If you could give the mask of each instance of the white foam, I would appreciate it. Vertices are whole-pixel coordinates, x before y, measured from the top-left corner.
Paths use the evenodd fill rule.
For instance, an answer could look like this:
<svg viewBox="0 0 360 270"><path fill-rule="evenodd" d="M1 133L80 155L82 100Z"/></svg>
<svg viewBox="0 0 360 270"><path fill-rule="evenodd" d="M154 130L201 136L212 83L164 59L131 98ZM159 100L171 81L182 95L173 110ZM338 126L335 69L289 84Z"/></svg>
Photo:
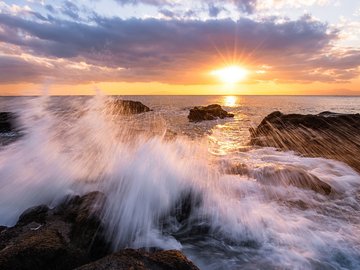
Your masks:
<svg viewBox="0 0 360 270"><path fill-rule="evenodd" d="M15 224L18 217L26 208L40 204L54 205L67 194L81 194L98 189L107 195L107 203L103 216L108 238L112 241L114 249L126 247L159 247L167 249L182 249L201 266L210 269L245 266L251 263L297 269L308 269L319 263L337 268L356 268L360 255L357 248L360 244L360 208L358 195L360 179L359 175L345 164L327 159L299 157L290 152L281 152L267 148L219 156L212 155L206 138L193 140L180 136L172 140L164 139L166 124L159 124L156 116L115 117L107 112L105 105L106 97L97 97L80 106L79 117L59 115L49 112L47 99L34 100L20 111L26 134L23 138L0 151L0 224L9 226ZM292 186L263 185L250 176L228 175L223 173L224 169L221 160L244 163L254 172L265 166L293 166L304 170L332 186L335 192L329 196ZM176 221L170 221L172 227L163 231L162 219L167 217L185 193L191 192L201 194L202 202L192 213L191 220L209 225L210 233L206 241L196 242L196 236L191 241L177 236L176 231L182 226ZM232 258L225 254L235 254Z"/></svg>

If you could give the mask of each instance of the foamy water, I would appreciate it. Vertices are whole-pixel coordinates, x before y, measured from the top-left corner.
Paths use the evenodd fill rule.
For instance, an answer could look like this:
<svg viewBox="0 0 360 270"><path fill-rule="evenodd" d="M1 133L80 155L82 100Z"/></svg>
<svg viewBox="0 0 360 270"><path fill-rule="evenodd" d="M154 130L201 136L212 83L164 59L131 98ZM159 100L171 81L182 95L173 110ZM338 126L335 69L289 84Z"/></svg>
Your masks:
<svg viewBox="0 0 360 270"><path fill-rule="evenodd" d="M271 148L252 149L247 146L248 136L247 129L265 115L251 117L256 111L245 112L251 104L226 104L226 108L236 113L235 119L194 124L186 122L187 108L181 102L176 106L165 98L163 106L149 99L154 112L133 116L113 116L106 107L107 97L100 96L79 101L70 99L59 107L59 103L44 97L22 101L24 105L6 104L20 115L24 136L14 143L2 148L0 152L0 224L10 226L15 224L19 215L28 207L40 204L54 206L65 196L71 194L85 194L96 189L108 196L103 218L108 238L112 243L114 250L126 247L158 247L166 249L180 249L202 269L360 269L360 175L348 166L340 162L326 159L301 157L291 152L281 152ZM332 186L333 192L328 195L290 185L274 183L273 172L280 168L285 168L296 177L300 173L313 176ZM245 163L248 174L230 174L228 169ZM181 222L175 217L184 203L191 209ZM262 110L261 114L274 109L274 105ZM348 111L355 110L348 106Z"/></svg>

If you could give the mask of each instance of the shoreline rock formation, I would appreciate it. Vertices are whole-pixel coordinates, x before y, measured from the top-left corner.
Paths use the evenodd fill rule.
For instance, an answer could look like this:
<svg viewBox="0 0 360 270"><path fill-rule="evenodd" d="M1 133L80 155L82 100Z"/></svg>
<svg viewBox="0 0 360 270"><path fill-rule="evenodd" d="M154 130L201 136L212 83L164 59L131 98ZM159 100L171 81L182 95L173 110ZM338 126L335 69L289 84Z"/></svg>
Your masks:
<svg viewBox="0 0 360 270"><path fill-rule="evenodd" d="M112 112L117 113L128 115L129 114L138 114L148 112L152 110L149 107L138 101L127 100L117 99L113 99L108 102L111 108Z"/></svg>
<svg viewBox="0 0 360 270"><path fill-rule="evenodd" d="M101 220L100 213L104 206L106 199L104 194L100 192L91 192L81 197L77 196L67 198L59 205L52 210L45 205L41 205L29 208L20 216L16 225L10 228L0 226L0 269L15 270L32 270L53 269L64 270L77 268L82 270L93 269L133 269L150 270L154 269L185 270L199 270L196 266L185 257L181 252L172 250L148 252L144 250L125 249L112 254L110 243L106 241L103 224Z"/></svg>
<svg viewBox="0 0 360 270"><path fill-rule="evenodd" d="M227 111L223 110L221 106L217 104L211 104L213 105L195 107L191 109L189 113L188 118L190 122L198 122L210 120L214 120L219 118L222 119L229 117L230 118L234 117L234 114L228 113Z"/></svg>
<svg viewBox="0 0 360 270"><path fill-rule="evenodd" d="M292 150L309 157L323 157L344 162L360 173L360 160L358 156L360 152L360 114L342 114L330 112L323 112L316 115L286 114L276 111L265 117L258 127L250 129L251 137L250 145L269 147L275 147L284 150Z"/></svg>

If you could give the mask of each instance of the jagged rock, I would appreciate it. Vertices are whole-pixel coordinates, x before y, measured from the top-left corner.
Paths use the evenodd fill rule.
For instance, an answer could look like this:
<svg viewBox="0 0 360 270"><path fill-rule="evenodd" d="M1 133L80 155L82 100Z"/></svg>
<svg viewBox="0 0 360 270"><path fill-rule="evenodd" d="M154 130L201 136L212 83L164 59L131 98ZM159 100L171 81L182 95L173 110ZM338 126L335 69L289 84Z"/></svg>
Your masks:
<svg viewBox="0 0 360 270"><path fill-rule="evenodd" d="M52 210L45 205L32 207L23 212L15 226L10 228L0 227L0 269L15 270L39 270L52 269L65 270L80 267L79 269L177 269L197 269L180 251L160 251L153 248L151 253L144 250L126 250L110 255L110 244L105 240L103 227L100 216L106 200L104 194L97 192L92 192L82 196L73 196L66 199ZM187 206L184 211L190 211Z"/></svg>
<svg viewBox="0 0 360 270"><path fill-rule="evenodd" d="M273 112L263 119L263 120L256 129L250 129L251 137L250 143L254 145L275 147L286 150L293 150L304 155L312 157L323 157L338 160L346 163L354 168L355 170L360 171L360 159L357 157L360 152L360 114L343 114L328 112L324 112L317 115L283 114L280 112Z"/></svg>
<svg viewBox="0 0 360 270"><path fill-rule="evenodd" d="M46 222L46 217L49 210L48 206L44 205L40 205L38 206L32 207L24 211L20 216L17 223L17 226L24 225L25 225L32 222L37 222L43 224Z"/></svg>
<svg viewBox="0 0 360 270"><path fill-rule="evenodd" d="M93 192L81 197L77 196L69 198L53 210L44 205L30 208L23 213L14 227L3 229L0 234L0 269L71 269L92 261L109 254L109 245L103 237L103 229L99 213L105 202L105 198L103 194L99 192Z"/></svg>
<svg viewBox="0 0 360 270"><path fill-rule="evenodd" d="M208 120L214 120L218 118L223 119L227 117L234 117L234 114L229 113L222 109L220 105L216 104L212 104L205 107L202 106L196 107L190 110L190 112L188 116L189 121L192 122L198 122Z"/></svg>
<svg viewBox="0 0 360 270"><path fill-rule="evenodd" d="M108 102L113 113L122 114L138 114L151 111L150 108L138 101L126 100L115 99Z"/></svg>
<svg viewBox="0 0 360 270"><path fill-rule="evenodd" d="M119 252L112 254L92 263L82 266L76 270L110 270L114 269L119 270L126 270L130 269L137 270L195 270L199 269L180 252L175 250L159 251L151 253L141 250L126 249Z"/></svg>

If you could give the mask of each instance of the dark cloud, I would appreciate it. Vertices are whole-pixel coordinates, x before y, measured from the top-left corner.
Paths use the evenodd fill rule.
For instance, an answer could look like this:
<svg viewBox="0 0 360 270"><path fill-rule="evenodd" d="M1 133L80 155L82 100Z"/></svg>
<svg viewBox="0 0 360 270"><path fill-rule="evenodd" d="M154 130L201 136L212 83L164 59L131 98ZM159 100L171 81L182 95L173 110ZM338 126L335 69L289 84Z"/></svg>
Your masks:
<svg viewBox="0 0 360 270"><path fill-rule="evenodd" d="M63 14L64 14L75 20L78 20L80 18L79 14L80 10L77 5L69 1L65 1L63 4L62 9Z"/></svg>
<svg viewBox="0 0 360 270"><path fill-rule="evenodd" d="M273 66L266 75L254 75L254 79L296 81L329 81L333 82L348 80L358 76L359 58L360 52L355 50L340 54L335 52L330 53L333 41L337 39L337 32L330 30L327 24L312 20L308 15L297 20L278 23L275 18L259 21L243 18L238 21L226 20L183 20L135 19L122 20L118 18L106 18L95 15L91 24L55 19L42 22L4 14L0 14L0 24L4 31L0 33L0 41L18 46L27 53L52 59L62 58L76 62L84 61L93 67L84 72L77 71L76 76L60 65L50 69L38 68L39 72L58 79L76 81L156 81L170 83L201 83L208 82L209 78L201 76L201 72L233 60L254 68L263 65ZM107 72L103 69L95 69L96 65L108 68ZM32 76L24 76L30 80ZM118 71L118 67L125 68ZM55 70L61 70L60 74Z"/></svg>
<svg viewBox="0 0 360 270"><path fill-rule="evenodd" d="M252 13L256 10L257 4L260 0L221 0L223 1L217 0L209 0L204 2L210 6L208 7L211 7L209 11L213 14L218 11L219 11L221 7L225 4L232 4L236 7L241 11L247 13ZM167 0L116 0L119 4L124 5L134 5L143 4L157 6L163 9L164 6L178 6L182 4L178 3L174 3L173 1Z"/></svg>
<svg viewBox="0 0 360 270"><path fill-rule="evenodd" d="M172 18L177 16L176 15L173 11L172 11L168 9L163 9L159 10L160 13L166 17Z"/></svg>
<svg viewBox="0 0 360 270"><path fill-rule="evenodd" d="M215 4L209 4L208 9L209 7L209 16L212 17L217 17L223 9L219 7L214 5Z"/></svg>
<svg viewBox="0 0 360 270"><path fill-rule="evenodd" d="M169 0L114 0L117 2L123 5L131 4L132 5L144 4L157 6L168 5L172 5L173 3L173 1Z"/></svg>
<svg viewBox="0 0 360 270"><path fill-rule="evenodd" d="M46 10L52 13L56 13L56 10L52 5L48 4L44 6Z"/></svg>
<svg viewBox="0 0 360 270"><path fill-rule="evenodd" d="M247 13L253 13L256 9L258 1L259 0L231 0L228 2L233 2L238 8L238 9ZM223 1L219 1L220 3Z"/></svg>

